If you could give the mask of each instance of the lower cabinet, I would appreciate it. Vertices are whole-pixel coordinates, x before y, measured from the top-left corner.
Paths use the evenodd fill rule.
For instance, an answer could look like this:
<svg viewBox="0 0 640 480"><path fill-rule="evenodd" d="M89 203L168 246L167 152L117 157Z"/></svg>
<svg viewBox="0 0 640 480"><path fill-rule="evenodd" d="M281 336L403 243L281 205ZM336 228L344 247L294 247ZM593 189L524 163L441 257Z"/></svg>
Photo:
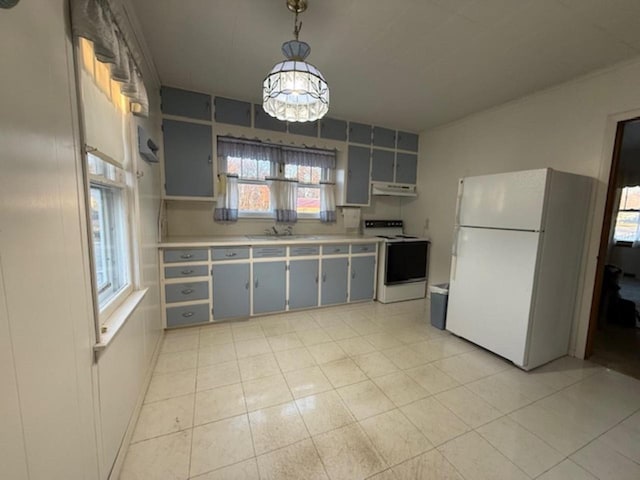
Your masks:
<svg viewBox="0 0 640 480"><path fill-rule="evenodd" d="M319 260L295 260L290 262L289 267L289 309L294 309L309 308L318 306Z"/></svg>
<svg viewBox="0 0 640 480"><path fill-rule="evenodd" d="M328 305L346 303L348 291L348 258L345 257L341 258L323 258L322 263L321 305Z"/></svg>
<svg viewBox="0 0 640 480"><path fill-rule="evenodd" d="M261 314L275 312L284 311L286 307L286 261L274 261L272 262L254 262L253 267L253 314ZM215 304L215 294L214 296L214 306Z"/></svg>
<svg viewBox="0 0 640 480"><path fill-rule="evenodd" d="M223 264L213 265L212 269L213 283L213 315L214 321L217 321L240 317L248 317L250 314L250 267L249 263L237 263L235 264Z"/></svg>
<svg viewBox="0 0 640 480"><path fill-rule="evenodd" d="M367 256L355 257L351 257L351 273L350 296L350 301L369 300L373 298L374 292L374 288L376 261L375 256Z"/></svg>

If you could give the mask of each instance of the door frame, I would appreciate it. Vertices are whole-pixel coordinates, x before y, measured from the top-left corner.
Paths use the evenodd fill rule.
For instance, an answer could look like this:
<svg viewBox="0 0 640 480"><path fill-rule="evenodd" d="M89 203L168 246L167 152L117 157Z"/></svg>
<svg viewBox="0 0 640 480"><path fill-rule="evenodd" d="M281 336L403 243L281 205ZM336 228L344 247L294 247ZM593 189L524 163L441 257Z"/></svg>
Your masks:
<svg viewBox="0 0 640 480"><path fill-rule="evenodd" d="M584 358L588 358L592 355L595 337L597 330L600 305L602 298L602 288L612 225L615 214L616 182L618 174L624 129L627 124L634 121L640 120L640 116L635 116L617 122L615 129L615 136L610 166L604 212L597 258L596 271L593 289L588 328L585 349Z"/></svg>

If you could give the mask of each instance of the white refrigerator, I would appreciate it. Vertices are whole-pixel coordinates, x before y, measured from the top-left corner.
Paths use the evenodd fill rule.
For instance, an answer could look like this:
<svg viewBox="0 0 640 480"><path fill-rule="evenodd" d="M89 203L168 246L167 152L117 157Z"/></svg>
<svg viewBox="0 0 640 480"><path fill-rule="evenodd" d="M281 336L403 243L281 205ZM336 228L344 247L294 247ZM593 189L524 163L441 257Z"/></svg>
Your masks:
<svg viewBox="0 0 640 480"><path fill-rule="evenodd" d="M533 170L465 178L459 181L458 202L454 238L446 329L507 359L526 371L567 354L574 314L585 237L586 221L592 183L590 178L549 169Z"/></svg>

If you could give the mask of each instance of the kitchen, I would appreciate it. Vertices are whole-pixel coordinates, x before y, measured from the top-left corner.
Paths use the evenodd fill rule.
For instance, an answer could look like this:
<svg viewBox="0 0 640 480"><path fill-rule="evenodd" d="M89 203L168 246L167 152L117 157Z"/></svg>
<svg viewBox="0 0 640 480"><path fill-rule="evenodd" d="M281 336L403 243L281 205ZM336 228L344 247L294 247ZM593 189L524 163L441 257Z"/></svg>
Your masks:
<svg viewBox="0 0 640 480"><path fill-rule="evenodd" d="M317 238L249 241L246 236L265 236L274 219L240 219L232 225L213 222L214 201L166 198L166 146L162 131L161 86L250 104L251 127L225 123L221 130L216 119L190 121L218 134L255 139L263 76L282 58L277 47L289 38L293 16L282 2L150 2L108 1L146 86L149 116L126 115L131 142L122 148L123 115L112 116L113 106L102 93L75 90L87 84L88 67L73 68L76 45L68 1L0 1L5 66L3 70L0 253L0 329L3 391L2 478L231 478L234 473L256 478L296 478L295 457L306 459L305 478L424 478L429 471L442 478L637 478L637 433L618 441L637 422L638 388L636 381L580 359L585 356L609 174L617 124L640 115L637 9L636 3L580 2L411 2L400 7L390 2L310 2L299 37L314 47L310 59L325 74L332 94L327 118L345 122L346 141L306 135L260 128L262 142L338 150L335 170L345 172L348 147L415 156L416 147L398 148L398 131L418 135L415 196L373 196L346 208L337 205L335 224L300 218L291 233ZM338 256L343 263L373 255L353 250L373 242L359 237L364 220L402 220L404 234L430 238L428 284L449 282L459 178L548 168L594 178L590 199L583 206L588 218L567 359L525 374L472 344L428 327L428 300L384 303L368 301L203 326L164 333L166 317L166 238L242 236L242 247L286 246L283 256L257 261L291 265L293 246L347 245ZM97 201L119 176L90 183L83 173L85 143L98 150L120 148L123 166L133 161L132 215L137 243L128 314L104 326L100 321L86 198ZM261 411L268 424L278 405L290 406L292 442L259 449L260 437L278 443L267 429L251 428ZM194 421L195 397L213 402L218 388L241 405L219 420ZM393 132L394 147L348 141L350 123ZM196 392L196 382L212 382L225 372L221 365L272 374ZM313 398L326 409L341 412L344 424L329 431L313 420ZM273 378L273 405L248 408L249 388L268 389L263 378ZM140 151L138 126L158 148L158 163L148 162ZM201 245L208 289L217 243ZM151 392L175 388L181 393L164 400L145 401L145 391ZM227 455L239 461L219 459L226 437L246 446ZM191 352L200 350L210 363L198 374ZM294 389L323 384L328 389L296 398ZM418 344L452 356L428 361ZM95 118L80 114L79 101L94 103ZM188 374L177 375L168 355L185 363ZM77 55L100 74L102 67L94 57ZM95 176L112 169L91 159ZM320 266L324 251L302 257ZM535 457L512 447L517 437ZM342 242L325 242L327 234L345 236ZM100 293L116 288L112 281L101 284ZM336 176L336 204L340 205L340 177ZM404 438L397 449L384 438ZM380 401L370 414L367 397ZM151 417L150 430L135 429ZM253 354L240 358L237 345ZM213 170L208 185L218 188ZM414 397L394 396L400 390Z"/></svg>

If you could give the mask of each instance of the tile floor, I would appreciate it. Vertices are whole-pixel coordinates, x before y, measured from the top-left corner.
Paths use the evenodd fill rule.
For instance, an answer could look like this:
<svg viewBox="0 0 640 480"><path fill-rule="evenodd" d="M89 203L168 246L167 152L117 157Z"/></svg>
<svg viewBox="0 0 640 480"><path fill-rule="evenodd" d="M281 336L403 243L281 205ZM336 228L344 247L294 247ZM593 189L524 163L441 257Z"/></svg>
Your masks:
<svg viewBox="0 0 640 480"><path fill-rule="evenodd" d="M640 382L597 365L567 357L527 374L501 359L427 324L423 300L386 305L371 303L256 318L249 321L167 332L120 478L124 480L349 479L421 479L512 480L536 478L543 480L640 480Z"/></svg>

